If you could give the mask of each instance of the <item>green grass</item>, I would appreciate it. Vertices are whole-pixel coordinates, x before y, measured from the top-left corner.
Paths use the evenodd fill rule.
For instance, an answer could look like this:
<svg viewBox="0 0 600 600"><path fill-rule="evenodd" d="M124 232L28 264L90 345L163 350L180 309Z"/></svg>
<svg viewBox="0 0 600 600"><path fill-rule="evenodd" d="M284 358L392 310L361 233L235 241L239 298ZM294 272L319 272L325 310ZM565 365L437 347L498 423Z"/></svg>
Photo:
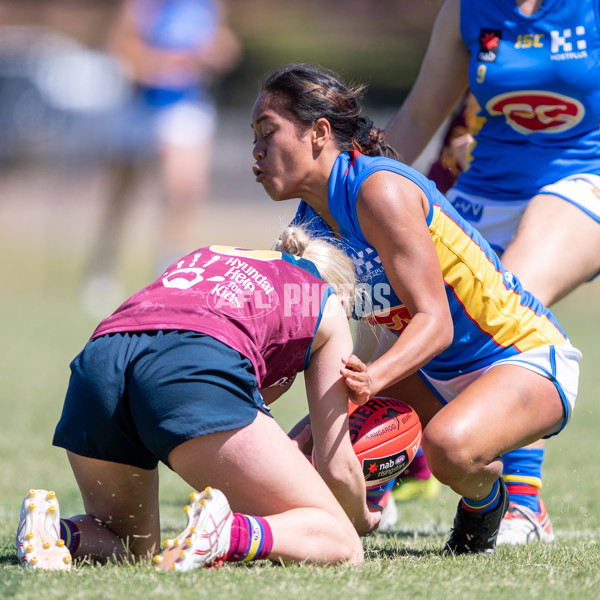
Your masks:
<svg viewBox="0 0 600 600"><path fill-rule="evenodd" d="M185 574L156 573L144 565L81 565L69 573L44 573L23 569L17 564L14 537L21 500L30 486L56 489L64 516L82 511L80 498L63 451L51 446L51 436L61 408L68 377L68 365L96 324L81 311L77 286L78 254L45 245L28 249L14 240L9 244L0 240L3 269L0 350L1 378L0 407L0 598L29 599L34 597L91 599L116 598L306 598L331 600L335 598L532 598L597 598L600 581L600 486L598 482L600 359L598 303L600 280L582 288L558 306L556 312L573 341L584 353L579 397L572 424L548 444L543 495L553 520L558 542L550 546L532 546L525 548L500 548L494 557L441 557L440 551L452 521L457 497L445 488L436 500L399 504L400 517L395 531L390 535L377 534L365 539L367 560L360 568L271 565L267 562ZM182 508L190 489L165 468L161 472L161 511L164 536L174 534L186 521ZM276 418L288 429L306 408L298 385L273 408ZM144 283L132 277L131 286Z"/></svg>

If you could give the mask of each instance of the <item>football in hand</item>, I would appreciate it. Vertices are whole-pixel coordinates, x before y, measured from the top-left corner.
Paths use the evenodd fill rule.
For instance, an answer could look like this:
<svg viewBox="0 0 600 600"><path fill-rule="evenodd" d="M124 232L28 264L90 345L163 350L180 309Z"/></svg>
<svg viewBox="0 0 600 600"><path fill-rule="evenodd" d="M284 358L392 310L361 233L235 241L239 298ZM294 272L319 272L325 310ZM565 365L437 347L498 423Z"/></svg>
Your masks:
<svg viewBox="0 0 600 600"><path fill-rule="evenodd" d="M400 475L412 461L420 445L422 429L418 415L409 405L399 400L383 397L372 397L362 407L351 403L349 407L349 430L352 444L363 471L367 488L377 487Z"/></svg>

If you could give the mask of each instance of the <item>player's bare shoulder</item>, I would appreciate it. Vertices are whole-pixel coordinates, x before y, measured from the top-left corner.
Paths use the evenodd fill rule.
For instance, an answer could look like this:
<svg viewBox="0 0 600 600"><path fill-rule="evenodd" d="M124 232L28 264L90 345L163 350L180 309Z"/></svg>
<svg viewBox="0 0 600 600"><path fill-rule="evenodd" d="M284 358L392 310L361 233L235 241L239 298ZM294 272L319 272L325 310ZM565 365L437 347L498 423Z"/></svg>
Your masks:
<svg viewBox="0 0 600 600"><path fill-rule="evenodd" d="M329 340L336 338L349 337L350 333L347 325L348 317L347 311L341 298L338 294L331 294L328 298L325 304L321 320L318 327L312 347L313 352L321 347ZM352 347L350 344L350 352Z"/></svg>

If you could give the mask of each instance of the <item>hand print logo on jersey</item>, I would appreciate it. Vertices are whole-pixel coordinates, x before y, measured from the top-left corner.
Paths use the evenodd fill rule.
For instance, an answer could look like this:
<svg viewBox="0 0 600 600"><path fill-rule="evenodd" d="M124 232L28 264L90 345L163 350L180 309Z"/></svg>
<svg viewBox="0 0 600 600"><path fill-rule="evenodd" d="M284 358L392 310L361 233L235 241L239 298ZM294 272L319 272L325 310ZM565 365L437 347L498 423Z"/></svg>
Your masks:
<svg viewBox="0 0 600 600"><path fill-rule="evenodd" d="M203 273L209 265L219 260L219 257L213 257L207 262L201 266L195 266L201 257L201 253L194 254L188 266L184 268L185 259L180 260L176 265L175 270L166 272L162 279L163 285L168 288L174 288L182 290L186 290L203 281ZM219 279L222 280L221 276Z"/></svg>
<svg viewBox="0 0 600 600"><path fill-rule="evenodd" d="M212 254L204 258L202 252L197 252L181 260L170 267L162 278L162 282L165 287L185 291L190 290L206 296L207 305L213 312L238 319L249 319L258 317L273 311L279 303L279 298L267 276L249 260L269 261L279 256L277 252L247 251L227 246L211 246L210 251L219 255ZM214 282L214 286L206 285Z"/></svg>
<svg viewBox="0 0 600 600"><path fill-rule="evenodd" d="M523 90L516 92L509 92L493 97L486 103L485 108L491 117L503 115L508 125L514 130L527 135L535 133L545 133L550 134L563 132L576 126L583 119L585 112L583 105L576 99L552 92Z"/></svg>

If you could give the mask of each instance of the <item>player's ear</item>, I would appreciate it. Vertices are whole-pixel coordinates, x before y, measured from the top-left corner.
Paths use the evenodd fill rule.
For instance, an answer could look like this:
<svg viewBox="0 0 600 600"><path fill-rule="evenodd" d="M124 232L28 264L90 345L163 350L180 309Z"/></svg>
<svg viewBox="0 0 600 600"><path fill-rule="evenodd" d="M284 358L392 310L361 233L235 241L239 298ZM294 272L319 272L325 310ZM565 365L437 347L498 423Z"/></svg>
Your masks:
<svg viewBox="0 0 600 600"><path fill-rule="evenodd" d="M311 140L315 149L319 150L323 149L331 137L332 132L330 123L327 119L322 117L316 120L312 127L311 136Z"/></svg>

